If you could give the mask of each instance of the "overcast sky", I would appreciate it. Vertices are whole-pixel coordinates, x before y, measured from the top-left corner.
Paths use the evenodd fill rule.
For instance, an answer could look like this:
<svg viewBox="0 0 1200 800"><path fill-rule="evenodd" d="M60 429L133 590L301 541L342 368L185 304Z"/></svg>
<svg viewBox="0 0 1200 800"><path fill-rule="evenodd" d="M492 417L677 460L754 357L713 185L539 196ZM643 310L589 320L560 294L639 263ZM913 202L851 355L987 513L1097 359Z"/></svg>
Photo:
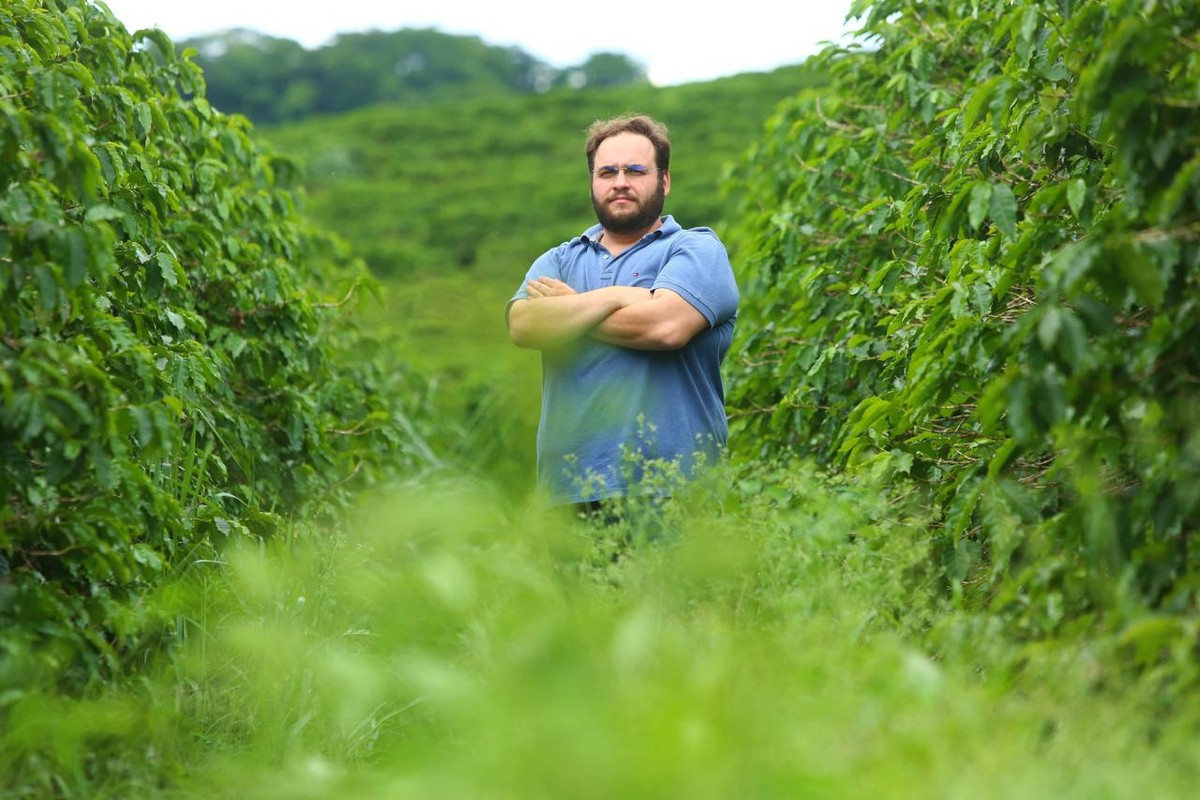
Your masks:
<svg viewBox="0 0 1200 800"><path fill-rule="evenodd" d="M730 3L666 0L633 3L573 2L558 0L328 0L318 3L301 0L104 0L111 11L130 30L157 26L176 40L236 27L250 28L274 36L291 39L311 48L328 43L338 32L391 31L403 28L433 28L443 33L477 36L489 45L514 46L557 68L577 65L596 52L619 52L646 66L652 83L662 86L717 78L749 71L764 71L799 62L822 48L821 42L838 39L848 28L843 22L852 0L736 0Z"/></svg>

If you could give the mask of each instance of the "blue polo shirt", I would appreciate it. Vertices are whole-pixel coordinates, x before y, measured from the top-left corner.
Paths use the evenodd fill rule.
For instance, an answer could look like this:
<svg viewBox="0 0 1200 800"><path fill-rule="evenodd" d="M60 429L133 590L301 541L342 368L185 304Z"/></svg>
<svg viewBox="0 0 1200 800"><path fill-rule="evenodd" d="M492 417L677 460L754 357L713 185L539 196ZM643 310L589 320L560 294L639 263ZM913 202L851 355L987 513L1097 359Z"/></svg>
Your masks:
<svg viewBox="0 0 1200 800"><path fill-rule="evenodd" d="M720 365L732 341L739 295L726 250L714 232L707 228L684 229L669 215L660 227L614 258L598 240L603 228L599 224L543 254L534 262L510 304L528 296L524 285L544 275L562 280L580 293L617 284L677 292L707 319L709 326L678 351L644 351L607 344L586 336L543 354L542 408L537 439L539 487L555 505L633 494L669 494L672 482L690 477L700 465L714 463L726 444L728 430Z"/></svg>

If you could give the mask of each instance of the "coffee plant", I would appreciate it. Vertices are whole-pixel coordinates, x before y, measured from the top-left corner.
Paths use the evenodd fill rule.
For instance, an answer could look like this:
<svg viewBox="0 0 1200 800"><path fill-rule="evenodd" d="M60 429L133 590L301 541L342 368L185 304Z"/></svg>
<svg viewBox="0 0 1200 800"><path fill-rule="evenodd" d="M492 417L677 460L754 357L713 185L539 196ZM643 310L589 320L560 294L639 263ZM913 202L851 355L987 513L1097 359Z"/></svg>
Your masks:
<svg viewBox="0 0 1200 800"><path fill-rule="evenodd" d="M101 6L78 0L11 0L0 8L0 665L0 706L40 674L79 682L111 668L147 628L136 601L163 579L214 560L229 539L263 537L339 507L351 487L430 462L403 373L382 366L344 312L368 284L363 267L336 238L312 228L298 212L290 163L258 147L244 118L224 115L208 105L201 71L157 29L130 34Z"/></svg>
<svg viewBox="0 0 1200 800"><path fill-rule="evenodd" d="M1123 632L1136 658L1150 663L1169 645L1196 641L1200 554L1196 541L1200 487L1200 5L1182 0L857 0L852 11L862 22L861 46L829 48L818 59L834 78L831 89L798 95L778 108L744 166L745 216L738 236L747 304L733 376L732 411L741 445L756 454L799 450L835 467L891 475L898 492L924 491L938 515L937 542L948 585L966 607L998 611L1018 634L1041 638L1106 623Z"/></svg>

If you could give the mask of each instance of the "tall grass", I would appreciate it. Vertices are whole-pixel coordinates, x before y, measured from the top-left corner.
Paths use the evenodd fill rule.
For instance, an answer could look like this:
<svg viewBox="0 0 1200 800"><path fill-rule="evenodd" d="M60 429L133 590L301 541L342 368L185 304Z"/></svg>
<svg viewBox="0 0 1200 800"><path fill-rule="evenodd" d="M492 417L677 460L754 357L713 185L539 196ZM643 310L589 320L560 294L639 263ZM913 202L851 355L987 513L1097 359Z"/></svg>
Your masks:
<svg viewBox="0 0 1200 800"><path fill-rule="evenodd" d="M800 464L771 473L739 474L668 512L667 535L645 542L636 523L604 528L516 503L486 484L464 480L396 487L369 498L333 539L316 536L231 552L223 570L201 565L157 597L158 610L176 625L176 646L164 650L161 665L127 685L78 702L32 693L22 700L2 738L8 796L246 798L528 798L1191 797L1200 775L1197 703L1185 704L1166 717L1148 711L1136 684L1114 685L1083 644L1035 654L958 618L929 579L928 535L919 510L886 505L874 487L835 485ZM920 645L935 631L962 633L940 658Z"/></svg>

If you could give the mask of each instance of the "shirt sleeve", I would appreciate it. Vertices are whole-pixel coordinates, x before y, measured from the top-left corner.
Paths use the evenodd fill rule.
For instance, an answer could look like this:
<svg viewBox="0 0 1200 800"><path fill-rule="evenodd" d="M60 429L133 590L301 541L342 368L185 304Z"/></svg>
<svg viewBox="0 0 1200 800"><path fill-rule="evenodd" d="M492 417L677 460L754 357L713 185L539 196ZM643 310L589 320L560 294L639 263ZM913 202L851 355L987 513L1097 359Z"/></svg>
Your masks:
<svg viewBox="0 0 1200 800"><path fill-rule="evenodd" d="M676 292L701 313L712 327L736 316L739 299L739 293L726 249L714 232L705 229L685 231L674 237L678 242L672 242L672 251L655 280L653 289L665 288Z"/></svg>
<svg viewBox="0 0 1200 800"><path fill-rule="evenodd" d="M512 304L519 300L528 299L529 295L525 287L532 281L540 277L551 277L562 280L560 261L557 248L546 252L533 263L522 281L513 297L508 301L505 307L505 322L507 327Z"/></svg>

